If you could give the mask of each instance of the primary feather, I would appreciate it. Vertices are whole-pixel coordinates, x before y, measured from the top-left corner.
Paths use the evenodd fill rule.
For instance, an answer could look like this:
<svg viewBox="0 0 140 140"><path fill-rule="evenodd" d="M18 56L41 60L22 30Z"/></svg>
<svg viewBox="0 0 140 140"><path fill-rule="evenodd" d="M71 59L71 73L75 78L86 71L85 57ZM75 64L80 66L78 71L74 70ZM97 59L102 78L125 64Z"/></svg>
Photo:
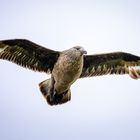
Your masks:
<svg viewBox="0 0 140 140"><path fill-rule="evenodd" d="M140 57L127 53L121 52L113 52L115 53L110 53L94 55L85 55L84 58L84 64L82 72L80 78L87 77L97 76L109 74L129 74L132 78L136 79L140 78Z"/></svg>
<svg viewBox="0 0 140 140"><path fill-rule="evenodd" d="M43 72L51 74L51 78L44 81L39 84L41 92L49 104L52 105L62 104L68 102L71 98L71 92L70 88L73 83L79 78L89 77L110 74L129 74L132 78L136 79L140 78L140 57L135 55L123 52L118 52L102 54L90 55L84 55L86 52L82 47L78 46L69 49L61 52L52 50L41 46L34 43L28 40L20 39L15 39L13 40L6 40L0 41L0 59L4 59L15 63L19 65L30 69L36 71Z"/></svg>
<svg viewBox="0 0 140 140"><path fill-rule="evenodd" d="M13 62L24 67L26 67L35 71L46 72L48 73L52 71L53 67L57 60L59 56L59 52L58 51L54 51L43 47L36 44L30 41L22 39L16 39L14 40L10 40L0 41L0 57L1 59L5 59Z"/></svg>

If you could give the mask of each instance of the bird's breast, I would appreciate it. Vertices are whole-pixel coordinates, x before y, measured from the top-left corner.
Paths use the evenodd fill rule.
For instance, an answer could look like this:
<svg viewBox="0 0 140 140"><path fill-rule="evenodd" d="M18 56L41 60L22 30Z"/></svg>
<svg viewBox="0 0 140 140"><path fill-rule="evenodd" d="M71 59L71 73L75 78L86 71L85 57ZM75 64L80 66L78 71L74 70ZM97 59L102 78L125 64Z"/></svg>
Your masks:
<svg viewBox="0 0 140 140"><path fill-rule="evenodd" d="M83 66L83 57L74 58L63 55L64 56L60 56L56 64L55 65L52 73L55 80L55 87L58 92L62 92L70 88L71 85L78 79L81 74Z"/></svg>

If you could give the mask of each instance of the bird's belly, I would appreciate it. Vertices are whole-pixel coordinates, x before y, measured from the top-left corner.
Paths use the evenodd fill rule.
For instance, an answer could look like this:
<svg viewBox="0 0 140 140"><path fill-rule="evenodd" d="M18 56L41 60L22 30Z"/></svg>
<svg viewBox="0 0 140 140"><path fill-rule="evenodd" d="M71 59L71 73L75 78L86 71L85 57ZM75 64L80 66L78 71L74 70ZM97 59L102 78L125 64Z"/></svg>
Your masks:
<svg viewBox="0 0 140 140"><path fill-rule="evenodd" d="M61 93L69 89L72 84L78 79L81 74L83 65L82 64L82 60L81 60L79 61L78 61L74 63L61 62L61 66L60 64L56 64L56 65L53 72L53 76L55 80L55 89L60 93Z"/></svg>

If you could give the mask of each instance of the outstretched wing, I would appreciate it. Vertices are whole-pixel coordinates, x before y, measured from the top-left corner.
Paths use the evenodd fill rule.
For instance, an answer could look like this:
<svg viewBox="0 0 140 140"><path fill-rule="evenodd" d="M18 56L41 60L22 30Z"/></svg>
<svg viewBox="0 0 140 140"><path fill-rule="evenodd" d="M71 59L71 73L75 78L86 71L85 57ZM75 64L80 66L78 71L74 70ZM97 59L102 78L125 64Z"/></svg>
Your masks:
<svg viewBox="0 0 140 140"><path fill-rule="evenodd" d="M30 41L22 39L16 39L14 40L8 40L0 41L0 59L5 59L13 62L24 67L26 67L35 71L37 71L49 73L52 71L53 67L57 60L59 56L59 52L58 51L54 51L40 46Z"/></svg>
<svg viewBox="0 0 140 140"><path fill-rule="evenodd" d="M80 77L87 77L103 75L110 74L129 74L132 78L136 79L140 78L140 57L127 53L121 52L117 52L113 53L104 54L94 55L85 55L84 58L84 63L82 73Z"/></svg>

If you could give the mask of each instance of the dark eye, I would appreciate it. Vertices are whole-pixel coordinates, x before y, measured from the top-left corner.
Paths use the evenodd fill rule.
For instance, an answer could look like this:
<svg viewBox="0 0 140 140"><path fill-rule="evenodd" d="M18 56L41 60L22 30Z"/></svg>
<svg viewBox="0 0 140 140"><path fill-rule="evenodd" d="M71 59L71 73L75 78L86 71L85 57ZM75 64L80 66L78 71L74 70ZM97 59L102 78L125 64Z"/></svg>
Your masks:
<svg viewBox="0 0 140 140"><path fill-rule="evenodd" d="M76 49L79 50L82 48L80 46L75 46L77 47L73 47Z"/></svg>

